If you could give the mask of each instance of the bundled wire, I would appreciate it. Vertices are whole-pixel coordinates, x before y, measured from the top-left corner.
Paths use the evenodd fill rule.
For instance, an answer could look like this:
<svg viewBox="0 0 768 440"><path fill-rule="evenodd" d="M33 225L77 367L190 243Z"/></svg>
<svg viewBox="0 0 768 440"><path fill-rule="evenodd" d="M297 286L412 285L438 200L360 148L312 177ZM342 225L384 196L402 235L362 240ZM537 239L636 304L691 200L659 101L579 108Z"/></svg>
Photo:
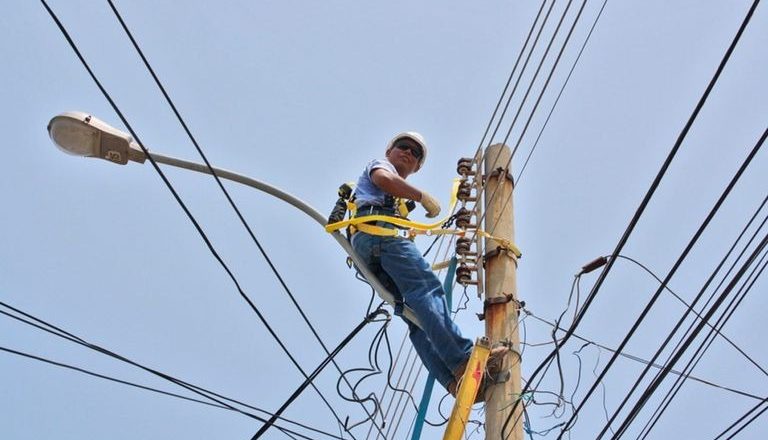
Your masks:
<svg viewBox="0 0 768 440"><path fill-rule="evenodd" d="M275 413L256 433L251 440L256 440L262 436L274 423L282 413L303 391L320 373L347 344L369 323L376 322L379 315L383 315L386 317L383 320L386 323L381 327L385 328L391 318L388 312L381 308L366 316L363 320L333 351L327 358L323 360L320 364L286 401ZM377 320L382 321L382 319Z"/></svg>

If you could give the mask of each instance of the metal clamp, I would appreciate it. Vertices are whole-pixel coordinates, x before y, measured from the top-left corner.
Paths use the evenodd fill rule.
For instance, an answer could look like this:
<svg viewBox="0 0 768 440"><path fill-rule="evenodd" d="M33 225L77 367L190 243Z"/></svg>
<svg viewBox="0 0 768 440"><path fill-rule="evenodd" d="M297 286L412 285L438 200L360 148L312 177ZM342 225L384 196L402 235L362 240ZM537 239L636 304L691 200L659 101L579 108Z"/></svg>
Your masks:
<svg viewBox="0 0 768 440"><path fill-rule="evenodd" d="M510 293L508 294L503 294L503 296L499 296L490 298L486 298L483 303L483 313L478 313L476 314L479 320L481 321L485 319L485 313L489 306L500 304L505 304L511 302L515 302L518 306L518 311L520 307L519 302L514 298L514 294Z"/></svg>
<svg viewBox="0 0 768 440"><path fill-rule="evenodd" d="M514 178L509 172L509 171L502 167L499 167L495 169L486 177L486 179L491 178L498 178L503 173L507 180L511 182L514 188Z"/></svg>
<svg viewBox="0 0 768 440"><path fill-rule="evenodd" d="M501 255L505 255L511 258L514 262L516 268L518 264L517 257L512 249L502 246L497 246L496 248L485 253L482 259L482 264L485 269L488 260L494 257Z"/></svg>

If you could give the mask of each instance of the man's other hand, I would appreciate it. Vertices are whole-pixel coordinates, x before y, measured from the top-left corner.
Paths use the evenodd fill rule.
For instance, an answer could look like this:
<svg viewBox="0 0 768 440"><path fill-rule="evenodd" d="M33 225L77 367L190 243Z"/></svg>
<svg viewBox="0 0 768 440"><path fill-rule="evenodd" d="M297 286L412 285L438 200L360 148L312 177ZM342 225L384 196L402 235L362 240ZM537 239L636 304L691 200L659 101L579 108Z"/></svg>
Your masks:
<svg viewBox="0 0 768 440"><path fill-rule="evenodd" d="M424 207L427 212L427 218L433 218L438 216L440 212L440 206L438 201L433 197L426 192L422 192L420 203Z"/></svg>

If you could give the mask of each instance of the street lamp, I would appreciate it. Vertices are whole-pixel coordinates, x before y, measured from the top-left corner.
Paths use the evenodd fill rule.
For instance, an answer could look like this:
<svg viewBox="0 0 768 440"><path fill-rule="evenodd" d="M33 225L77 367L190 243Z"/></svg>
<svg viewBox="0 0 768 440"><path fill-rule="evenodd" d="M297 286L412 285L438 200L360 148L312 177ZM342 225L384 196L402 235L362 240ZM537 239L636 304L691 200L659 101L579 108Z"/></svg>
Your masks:
<svg viewBox="0 0 768 440"><path fill-rule="evenodd" d="M126 164L129 160L142 163L146 160L146 156L130 134L123 132L86 113L73 111L74 112L66 112L52 118L48 125L48 131L51 138L60 149L69 154L85 157L99 157L122 165Z"/></svg>
<svg viewBox="0 0 768 440"><path fill-rule="evenodd" d="M149 156L155 162L203 173L208 174L215 172L216 176L252 187L282 200L299 209L324 227L326 223L325 216L305 202L292 195L266 183L237 173L152 152L145 153L131 135L115 128L87 113L73 111L63 113L52 118L48 125L48 132L55 145L66 153L83 157L93 157L100 158L123 165L130 161L144 163ZM382 299L394 307L395 303L395 296L386 289L370 271L353 249L349 241L337 231L331 234L350 257L358 269ZM403 312L404 317L419 326L419 321L411 309L406 306Z"/></svg>

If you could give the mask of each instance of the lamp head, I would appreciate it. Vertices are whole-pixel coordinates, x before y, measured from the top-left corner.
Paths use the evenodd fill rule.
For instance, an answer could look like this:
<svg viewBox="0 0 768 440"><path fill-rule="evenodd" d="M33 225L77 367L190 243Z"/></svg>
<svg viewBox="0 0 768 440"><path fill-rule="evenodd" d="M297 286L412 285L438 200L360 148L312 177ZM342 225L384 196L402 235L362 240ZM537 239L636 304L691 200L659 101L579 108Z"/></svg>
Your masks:
<svg viewBox="0 0 768 440"><path fill-rule="evenodd" d="M50 136L56 146L66 153L83 157L98 157L116 163L124 165L130 160L142 163L146 160L146 156L139 146L133 140L130 134L121 131L86 113L73 111L63 113L52 118L47 127Z"/></svg>

